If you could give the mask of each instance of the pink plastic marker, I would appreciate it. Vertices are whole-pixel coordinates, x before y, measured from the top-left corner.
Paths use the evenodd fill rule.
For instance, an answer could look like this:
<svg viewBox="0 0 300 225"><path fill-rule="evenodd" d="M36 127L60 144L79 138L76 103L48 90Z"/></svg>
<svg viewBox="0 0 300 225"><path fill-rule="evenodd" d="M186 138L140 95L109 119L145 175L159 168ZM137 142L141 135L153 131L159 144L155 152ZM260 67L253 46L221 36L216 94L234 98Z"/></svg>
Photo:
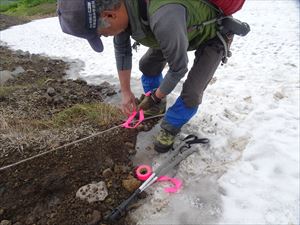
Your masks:
<svg viewBox="0 0 300 225"><path fill-rule="evenodd" d="M176 178L172 178L167 176L161 176L155 181L167 181L171 182L174 186L165 188L164 191L168 193L174 193L178 191L181 187L182 185L182 181ZM144 181L148 179L151 175L152 173L152 169L150 166L146 165L141 165L137 167L136 172L137 178L142 181Z"/></svg>
<svg viewBox="0 0 300 225"><path fill-rule="evenodd" d="M134 111L130 116L126 122L122 124L122 127L132 129L137 127L144 119L144 113L142 109L139 112L139 118L138 123L137 121L134 125L133 122L133 121L136 115L137 115L137 111Z"/></svg>
<svg viewBox="0 0 300 225"><path fill-rule="evenodd" d="M147 91L149 92L145 93L145 96L150 96L151 95L151 91Z"/></svg>
<svg viewBox="0 0 300 225"><path fill-rule="evenodd" d="M157 181L168 181L175 185L172 187L168 187L164 189L165 192L170 193L175 193L180 189L182 185L182 181L176 178L172 178L168 176L163 176L159 177Z"/></svg>

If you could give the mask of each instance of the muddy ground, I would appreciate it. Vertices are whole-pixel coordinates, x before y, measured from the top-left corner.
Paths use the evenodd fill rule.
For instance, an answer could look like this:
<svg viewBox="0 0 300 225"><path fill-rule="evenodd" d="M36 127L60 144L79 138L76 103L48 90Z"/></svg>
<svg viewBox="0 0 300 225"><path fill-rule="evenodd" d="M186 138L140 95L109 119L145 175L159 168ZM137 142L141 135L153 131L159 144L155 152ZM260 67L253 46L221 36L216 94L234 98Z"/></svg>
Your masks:
<svg viewBox="0 0 300 225"><path fill-rule="evenodd" d="M49 153L9 168L0 170L0 224L23 225L55 225L80 225L87 224L92 225L109 224L103 218L117 205L130 195L131 191L139 185L133 174L134 169L131 162L131 156L134 155L137 130L130 130L118 127L104 133L99 133L120 124L125 118L116 107L105 104L105 98L116 94L116 88L105 82L98 86L92 86L81 80L68 80L64 78L68 64L60 60L55 60L21 51L12 51L4 46L0 46L0 67L2 83L0 87L0 168L50 150L56 150ZM78 190L81 186L98 181L104 181L108 191L108 195L104 200L91 203L75 197ZM1 29L5 29L10 26L27 22L16 18L0 15ZM134 224L125 217L119 222L113 224ZM93 137L75 144L67 144L98 133ZM93 109L97 112L92 114ZM146 126L150 127L151 123Z"/></svg>

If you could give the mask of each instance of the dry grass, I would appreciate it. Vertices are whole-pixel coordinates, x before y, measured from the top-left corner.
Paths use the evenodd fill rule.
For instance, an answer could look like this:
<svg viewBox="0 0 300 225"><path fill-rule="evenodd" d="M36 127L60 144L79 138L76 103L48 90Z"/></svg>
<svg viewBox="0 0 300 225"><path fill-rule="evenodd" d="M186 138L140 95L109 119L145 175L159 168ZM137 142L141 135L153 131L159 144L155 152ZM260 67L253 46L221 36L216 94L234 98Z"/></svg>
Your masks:
<svg viewBox="0 0 300 225"><path fill-rule="evenodd" d="M94 103L92 104L78 104L64 110L55 115L52 119L47 121L35 120L29 118L27 119L13 118L0 112L0 158L8 154L8 153L17 152L23 156L27 156L41 152L76 140L80 137L87 136L95 132L92 127L96 125L99 127L107 127L119 122L123 116L119 109L110 105L103 103Z"/></svg>

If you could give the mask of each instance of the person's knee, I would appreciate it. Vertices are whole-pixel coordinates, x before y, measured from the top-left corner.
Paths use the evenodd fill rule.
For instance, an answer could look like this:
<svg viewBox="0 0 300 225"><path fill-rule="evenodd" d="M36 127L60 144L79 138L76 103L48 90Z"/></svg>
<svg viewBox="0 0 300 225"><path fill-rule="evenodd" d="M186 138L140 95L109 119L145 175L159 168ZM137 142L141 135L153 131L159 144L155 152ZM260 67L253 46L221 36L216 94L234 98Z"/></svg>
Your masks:
<svg viewBox="0 0 300 225"><path fill-rule="evenodd" d="M143 56L139 61L139 70L144 74L148 74L147 71L148 73L147 68L147 62L144 58Z"/></svg>
<svg viewBox="0 0 300 225"><path fill-rule="evenodd" d="M157 60L152 57L152 58L147 55L144 55L139 61L139 69L142 73L147 75L150 76L156 76L160 74L163 70L166 63L164 62L166 61L158 60Z"/></svg>

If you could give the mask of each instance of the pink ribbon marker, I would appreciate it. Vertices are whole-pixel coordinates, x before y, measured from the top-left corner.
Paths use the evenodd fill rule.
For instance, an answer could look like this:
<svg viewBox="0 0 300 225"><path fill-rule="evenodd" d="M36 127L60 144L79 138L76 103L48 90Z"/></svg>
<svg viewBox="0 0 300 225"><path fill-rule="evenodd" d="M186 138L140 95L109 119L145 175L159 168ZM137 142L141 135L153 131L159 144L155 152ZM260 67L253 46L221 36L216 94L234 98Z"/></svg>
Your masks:
<svg viewBox="0 0 300 225"><path fill-rule="evenodd" d="M133 121L136 115L137 115L137 111L134 111L132 114L125 123L122 124L122 127L132 129L137 127L144 119L144 113L142 109L139 112L139 118L138 123L137 121L134 125L133 122Z"/></svg>
<svg viewBox="0 0 300 225"><path fill-rule="evenodd" d="M164 191L168 193L174 193L178 191L181 187L182 185L182 181L176 178L172 178L168 176L161 176L155 181L167 181L171 182L174 186L165 188ZM151 175L152 173L152 169L150 166L146 165L142 165L137 167L136 172L137 178L142 181L144 181L148 179Z"/></svg>
<svg viewBox="0 0 300 225"><path fill-rule="evenodd" d="M174 193L178 191L181 187L182 185L182 181L176 178L172 178L168 176L162 176L160 177L159 177L157 181L167 181L171 182L174 186L172 187L168 187L164 189L165 192L170 193Z"/></svg>
<svg viewBox="0 0 300 225"><path fill-rule="evenodd" d="M151 95L151 91L147 91L149 92L145 93L145 96L150 96Z"/></svg>

